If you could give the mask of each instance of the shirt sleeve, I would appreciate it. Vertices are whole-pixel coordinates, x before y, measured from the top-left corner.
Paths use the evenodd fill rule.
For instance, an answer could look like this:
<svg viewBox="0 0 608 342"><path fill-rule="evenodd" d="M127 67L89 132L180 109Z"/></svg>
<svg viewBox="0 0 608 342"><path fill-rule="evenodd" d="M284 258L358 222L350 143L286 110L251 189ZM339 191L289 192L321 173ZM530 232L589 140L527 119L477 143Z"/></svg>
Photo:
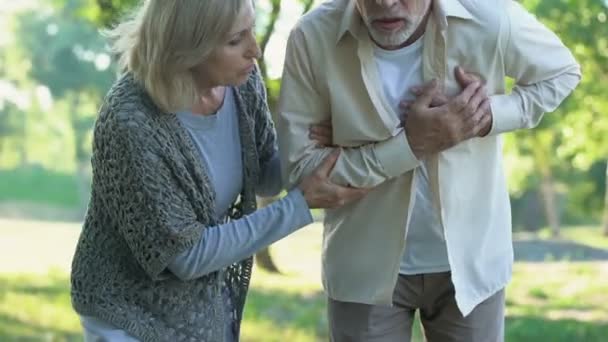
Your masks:
<svg viewBox="0 0 608 342"><path fill-rule="evenodd" d="M309 126L330 118L331 114L326 95L319 92L312 69L312 62L303 33L296 27L291 33L288 41L282 83L277 124L279 129L279 142L284 180L288 188L298 183L303 176L312 172L333 149L316 147L316 142L309 138ZM419 162L409 146L404 131L386 140L352 148L343 148L339 158L330 176L331 180L337 184L358 187L373 187L387 180L398 176L418 166Z"/></svg>
<svg viewBox="0 0 608 342"><path fill-rule="evenodd" d="M504 59L506 74L515 80L515 86L510 94L491 96L491 105L493 117L493 122L490 134L498 134L524 128L531 128L537 126L544 113L554 111L560 104L574 89L581 80L581 72L580 67L569 50L554 33L547 28L515 1L508 1L508 19L507 42L504 53Z"/></svg>
<svg viewBox="0 0 608 342"><path fill-rule="evenodd" d="M257 251L269 245L302 227L311 223L312 219L308 206L299 190L293 190L285 197L243 218L221 225L206 228L201 238L193 247L177 256L169 265L169 270L182 280L188 280L197 278L209 273L223 268L252 255Z"/></svg>
<svg viewBox="0 0 608 342"><path fill-rule="evenodd" d="M282 180L280 160L278 149L275 147L272 155L269 160L260 166L260 176L256 190L256 195L263 197L270 197L278 195L282 189Z"/></svg>

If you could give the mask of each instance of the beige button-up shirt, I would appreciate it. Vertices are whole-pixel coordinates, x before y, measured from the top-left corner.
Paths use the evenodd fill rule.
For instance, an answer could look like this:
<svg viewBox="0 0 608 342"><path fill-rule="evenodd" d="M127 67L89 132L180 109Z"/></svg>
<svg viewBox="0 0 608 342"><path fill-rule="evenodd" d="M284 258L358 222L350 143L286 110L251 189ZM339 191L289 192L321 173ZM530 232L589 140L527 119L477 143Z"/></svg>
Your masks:
<svg viewBox="0 0 608 342"><path fill-rule="evenodd" d="M278 127L284 178L291 187L318 165L331 149L318 147L308 137L309 125L328 118L332 120L334 143L342 147L342 152L331 175L333 182L360 187L375 187L366 197L355 203L326 212L322 260L324 289L331 298L342 301L390 305L405 244L404 239L413 205L413 176L420 164L409 147L407 138L383 93L380 77L373 58L373 44L352 0L332 0L324 3L298 21L289 38L281 91ZM453 95L461 91L452 72L457 65L477 73L486 80L493 114L493 127L488 137L471 139L429 158L429 173L434 200L444 228L449 260L459 308L465 316L478 304L504 287L510 279L513 260L510 207L502 161L501 133L536 126L545 112L553 111L570 93L580 80L580 69L572 55L559 39L516 2L508 0L446 0L433 2L433 11L424 34L423 75L425 81L437 78L446 94ZM505 80L508 76L515 80L516 87L506 95Z"/></svg>

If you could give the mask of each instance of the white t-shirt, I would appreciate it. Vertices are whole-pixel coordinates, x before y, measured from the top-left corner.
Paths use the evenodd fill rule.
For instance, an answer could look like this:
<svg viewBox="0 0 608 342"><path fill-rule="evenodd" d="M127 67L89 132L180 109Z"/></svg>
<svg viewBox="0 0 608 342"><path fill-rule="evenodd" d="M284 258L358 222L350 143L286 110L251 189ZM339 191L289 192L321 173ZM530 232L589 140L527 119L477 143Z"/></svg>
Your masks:
<svg viewBox="0 0 608 342"><path fill-rule="evenodd" d="M417 274L442 272L450 270L443 228L436 209L433 203L426 163L423 162L415 172L416 194L408 231L406 237L406 245L400 268L400 274ZM391 105L396 116L403 111L399 107L400 101L415 99L410 90L413 86L419 86L423 84L422 65L423 39L419 38L415 43L397 50L385 50L375 46L374 55L377 67L382 81L384 94Z"/></svg>

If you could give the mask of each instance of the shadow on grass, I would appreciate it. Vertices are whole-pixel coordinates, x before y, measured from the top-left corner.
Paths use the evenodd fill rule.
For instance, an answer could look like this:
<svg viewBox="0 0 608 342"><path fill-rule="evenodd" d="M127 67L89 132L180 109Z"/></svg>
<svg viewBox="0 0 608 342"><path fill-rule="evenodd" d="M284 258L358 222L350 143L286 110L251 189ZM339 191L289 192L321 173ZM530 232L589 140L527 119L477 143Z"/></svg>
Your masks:
<svg viewBox="0 0 608 342"><path fill-rule="evenodd" d="M251 288L248 294L245 311L245 320L254 321L270 320L277 329L286 328L301 330L313 334L322 340L327 334L326 299L324 293L320 291L316 291L309 294L300 294L281 291Z"/></svg>
<svg viewBox="0 0 608 342"><path fill-rule="evenodd" d="M82 334L76 329L71 331L68 327L74 325L65 322L74 320L76 315L72 313L69 297L69 280L66 275L50 274L45 276L15 275L0 274L0 341L82 341Z"/></svg>
<svg viewBox="0 0 608 342"><path fill-rule="evenodd" d="M61 276L50 274L45 277L43 282L33 280L31 277L18 275L10 278L4 276L0 276L0 300L6 293L17 293L29 295L37 295L47 297L55 297L68 294L69 296L69 278L66 276Z"/></svg>
<svg viewBox="0 0 608 342"><path fill-rule="evenodd" d="M308 332L316 337L316 341L328 341L327 318L325 308L326 303L325 296L322 292L316 292L310 295L293 294L281 291L252 289L247 300L245 319L250 322L270 320L275 329L296 329ZM608 322L592 322L569 319L554 320L543 317L540 311L538 315L527 315L506 318L506 342L525 342L534 341L569 342L578 341L593 342L604 342L608 336ZM412 341L422 341L420 329L414 325L414 336ZM580 307L579 309L593 309Z"/></svg>
<svg viewBox="0 0 608 342"><path fill-rule="evenodd" d="M245 320L250 324L273 330L279 337L275 340L280 341L281 331L287 330L304 332L309 337L298 341L327 341L328 334L325 295L320 291L313 291L306 293L300 293L293 290L252 288L249 294L245 311ZM597 342L605 341L608 334L608 322L595 322L566 319L553 320L543 317L543 312L508 317L506 327L506 342L546 341L567 342L574 341ZM14 308L10 307L0 314L0 341L82 341L81 334L77 331L54 327L52 323L44 323L44 313L39 313L37 317L32 317L21 310L18 303ZM0 307L5 293L20 294L34 294L40 297L40 301L53 302L58 297L67 297L69 293L67 278L52 276L43 280L17 276L8 278L0 277ZM421 341L417 327L415 330L416 336L412 341ZM69 299L56 304L69 307ZM592 307L578 307L579 310L586 311ZM512 302L513 306L520 306ZM259 336L267 336L263 333Z"/></svg>
<svg viewBox="0 0 608 342"><path fill-rule="evenodd" d="M608 323L604 322L589 322L570 319L549 320L535 316L518 316L507 318L506 325L506 342L531 341L572 342L576 341L587 342L602 342L607 340L608 336Z"/></svg>
<svg viewBox="0 0 608 342"><path fill-rule="evenodd" d="M528 239L524 240L518 240L514 242L515 261L535 262L558 261L604 261L608 260L608 250L591 247L583 244L562 240L553 240Z"/></svg>

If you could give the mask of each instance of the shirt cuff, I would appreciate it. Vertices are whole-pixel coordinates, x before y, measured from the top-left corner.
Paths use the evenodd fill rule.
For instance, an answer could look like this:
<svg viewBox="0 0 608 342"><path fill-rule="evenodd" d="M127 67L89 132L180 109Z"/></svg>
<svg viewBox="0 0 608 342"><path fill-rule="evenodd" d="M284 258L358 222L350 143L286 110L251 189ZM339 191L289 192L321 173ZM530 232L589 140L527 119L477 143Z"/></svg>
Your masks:
<svg viewBox="0 0 608 342"><path fill-rule="evenodd" d="M307 203L301 190L297 188L292 189L285 198L293 203L294 207L294 213L293 220L298 223L297 226L300 227L313 223L314 219L313 218L309 207Z"/></svg>
<svg viewBox="0 0 608 342"><path fill-rule="evenodd" d="M495 135L520 129L523 127L519 94L514 93L507 95L494 95L490 96L492 115L492 127L488 135Z"/></svg>
<svg viewBox="0 0 608 342"><path fill-rule="evenodd" d="M378 160L389 178L397 177L404 173L417 167L420 163L411 149L404 130L402 130L399 134L385 141L379 143L375 145L375 153Z"/></svg>

